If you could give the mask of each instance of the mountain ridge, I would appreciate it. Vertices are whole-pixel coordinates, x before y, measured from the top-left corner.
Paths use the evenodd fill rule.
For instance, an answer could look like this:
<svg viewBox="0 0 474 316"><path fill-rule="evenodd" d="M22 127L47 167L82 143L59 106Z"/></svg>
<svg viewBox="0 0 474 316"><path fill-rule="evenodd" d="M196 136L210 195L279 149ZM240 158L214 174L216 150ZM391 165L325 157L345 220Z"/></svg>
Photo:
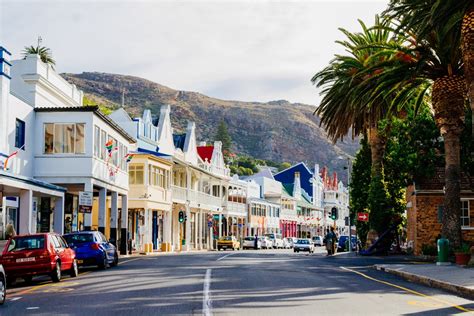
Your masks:
<svg viewBox="0 0 474 316"><path fill-rule="evenodd" d="M359 146L357 141L340 142L332 144L323 128L319 126L319 118L313 114L315 106L299 103L291 103L286 100L277 100L266 102L254 102L216 99L197 92L176 90L140 77L99 72L84 72L79 74L66 73L62 74L65 79L85 92L86 97L94 102L102 104L111 109L117 109L122 101L122 90L125 95L125 109L134 117L142 115L144 109L150 109L154 118L158 115L161 106L167 104L171 105L171 116L173 127L176 132L184 131L188 121L195 121L197 140L212 141L218 125L221 120L225 121L233 141L233 148L237 153L252 156L256 158L280 162L287 161L293 163L303 161L311 168L316 163L328 166L341 174L341 178L345 179L343 168L346 163L344 159L337 159L345 154L354 155Z"/></svg>

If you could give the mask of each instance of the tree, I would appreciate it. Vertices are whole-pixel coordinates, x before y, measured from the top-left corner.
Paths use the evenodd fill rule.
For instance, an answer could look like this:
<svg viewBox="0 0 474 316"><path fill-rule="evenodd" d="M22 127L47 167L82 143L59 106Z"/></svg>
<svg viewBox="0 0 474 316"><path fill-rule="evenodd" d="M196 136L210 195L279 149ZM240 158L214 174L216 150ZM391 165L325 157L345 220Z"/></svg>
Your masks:
<svg viewBox="0 0 474 316"><path fill-rule="evenodd" d="M48 47L41 46L38 44L36 47L32 45L30 46L26 46L23 51L23 55L25 59L28 54L35 54L40 56L41 61L52 66L54 70L55 63L54 59L52 57L51 51Z"/></svg>
<svg viewBox="0 0 474 316"><path fill-rule="evenodd" d="M386 140L380 131L379 120L396 115L402 109L390 107L390 103L385 96L372 97L372 90L377 86L376 82L366 80L379 74L384 70L382 66L378 67L388 56L383 56L379 60L371 57L378 56L385 46L390 46L397 43L389 21L383 20L376 16L374 26L370 28L360 21L362 33L351 33L343 29L340 29L348 39L344 41L338 41L347 51L349 55L336 55L327 67L313 76L312 81L317 87L322 87L323 98L315 113L321 116L321 123L325 128L330 138L334 141L344 137L352 130L353 135L365 134L370 147L371 157L371 178L374 182L369 187L370 192L368 198L375 198L370 205L371 212L379 212L381 216L385 216L390 206L384 199L387 195L384 183L383 162ZM387 221L374 221L375 228L380 235L387 227ZM369 217L376 219L377 215Z"/></svg>
<svg viewBox="0 0 474 316"><path fill-rule="evenodd" d="M460 25L462 20L456 19L447 24L433 23L433 19L426 19L428 31L422 32L415 28L408 28L409 23L405 21L415 15L424 13L415 8L410 11L407 7L402 11L397 7L390 7L388 12L391 17L397 18L396 23L402 25L403 34L407 40L404 45L377 45L385 48L380 54L374 57L380 60L383 56L387 57L384 63L384 70L374 78L367 79L378 86L372 93L372 98L378 98L384 95L390 99L391 107L397 108L411 102L415 97L418 105L431 90L431 102L435 116L436 123L444 140L445 166L445 187L444 208L442 226L442 235L448 238L455 248L461 244L460 201L460 138L464 125L466 90L466 83L463 70L464 68L461 50ZM402 3L414 4L416 0L407 0ZM402 2L395 0L391 4ZM453 14L462 14L462 12L454 12ZM398 95L393 98L393 92Z"/></svg>
<svg viewBox="0 0 474 316"><path fill-rule="evenodd" d="M222 143L222 148L223 152L227 154L231 152L232 140L230 134L229 134L227 126L224 120L221 120L218 126L214 139L216 141L221 141Z"/></svg>

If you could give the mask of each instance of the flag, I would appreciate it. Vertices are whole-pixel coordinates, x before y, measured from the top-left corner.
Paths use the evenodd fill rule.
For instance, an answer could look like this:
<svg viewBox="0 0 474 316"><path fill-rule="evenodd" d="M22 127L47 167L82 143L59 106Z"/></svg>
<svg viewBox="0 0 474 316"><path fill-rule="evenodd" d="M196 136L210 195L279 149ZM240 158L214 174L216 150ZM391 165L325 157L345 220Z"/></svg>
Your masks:
<svg viewBox="0 0 474 316"><path fill-rule="evenodd" d="M125 157L126 159L126 163L129 163L133 158L133 154L129 154L131 153L127 154Z"/></svg>
<svg viewBox="0 0 474 316"><path fill-rule="evenodd" d="M13 157L18 154L18 150L15 151L7 157L4 163L3 169L4 171L8 170L8 163L9 159Z"/></svg>
<svg viewBox="0 0 474 316"><path fill-rule="evenodd" d="M114 143L112 139L108 140L105 144L105 148L106 146L107 150L109 153L110 154L113 148Z"/></svg>
<svg viewBox="0 0 474 316"><path fill-rule="evenodd" d="M116 147L114 147L112 148L111 146L110 150L108 146L107 149L109 152L109 157L112 157L113 152L118 151L119 149L117 145Z"/></svg>

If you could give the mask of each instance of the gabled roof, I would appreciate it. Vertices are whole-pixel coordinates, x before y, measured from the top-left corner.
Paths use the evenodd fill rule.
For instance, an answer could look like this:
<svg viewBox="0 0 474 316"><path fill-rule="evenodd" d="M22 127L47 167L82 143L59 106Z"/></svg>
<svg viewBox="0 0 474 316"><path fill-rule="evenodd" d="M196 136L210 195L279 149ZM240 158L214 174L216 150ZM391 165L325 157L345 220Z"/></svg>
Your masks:
<svg viewBox="0 0 474 316"><path fill-rule="evenodd" d="M309 174L313 174L313 171L308 168L304 162L299 162L301 163L298 163L289 167L288 168L281 171L275 174L275 176L277 176L288 171L289 170L293 169L300 165L301 165L307 170Z"/></svg>
<svg viewBox="0 0 474 316"><path fill-rule="evenodd" d="M186 138L186 134L185 133L183 134L173 134L173 140L175 148L178 148L184 151L184 146Z"/></svg>
<svg viewBox="0 0 474 316"><path fill-rule="evenodd" d="M214 148L214 146L198 146L197 149L199 155L203 161L207 161L206 160L210 162L211 160Z"/></svg>

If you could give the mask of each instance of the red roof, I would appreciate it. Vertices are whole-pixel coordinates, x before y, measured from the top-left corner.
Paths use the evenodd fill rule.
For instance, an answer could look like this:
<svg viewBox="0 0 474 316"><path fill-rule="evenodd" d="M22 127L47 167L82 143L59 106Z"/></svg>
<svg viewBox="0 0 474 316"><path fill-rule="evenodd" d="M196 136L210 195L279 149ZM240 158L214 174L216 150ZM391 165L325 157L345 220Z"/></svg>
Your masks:
<svg viewBox="0 0 474 316"><path fill-rule="evenodd" d="M214 146L198 146L197 149L199 156L205 161L206 161L206 157L209 162L211 161L211 160L214 148Z"/></svg>

